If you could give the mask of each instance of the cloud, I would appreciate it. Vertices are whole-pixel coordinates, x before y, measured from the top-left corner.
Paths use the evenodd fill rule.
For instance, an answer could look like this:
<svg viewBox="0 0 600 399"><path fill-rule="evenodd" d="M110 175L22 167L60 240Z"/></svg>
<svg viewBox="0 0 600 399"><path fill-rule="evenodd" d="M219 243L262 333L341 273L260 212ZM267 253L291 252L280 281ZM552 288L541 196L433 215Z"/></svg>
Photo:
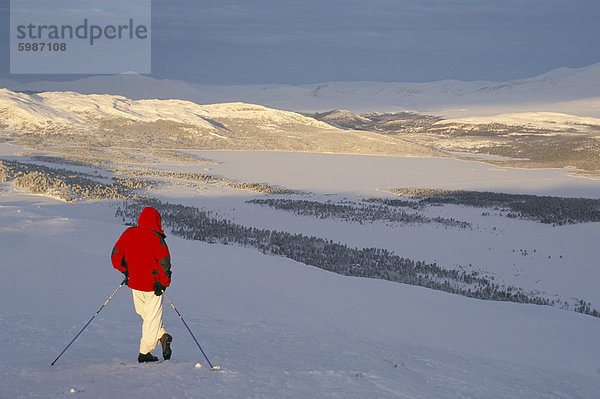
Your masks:
<svg viewBox="0 0 600 399"><path fill-rule="evenodd" d="M160 78L177 78L206 83L303 83L338 80L423 81L446 79L476 80L505 80L534 75L562 66L579 67L600 61L600 47L596 44L600 33L600 3L596 0L492 0L328 0L310 1L288 0L153 0L152 8L153 73Z"/></svg>

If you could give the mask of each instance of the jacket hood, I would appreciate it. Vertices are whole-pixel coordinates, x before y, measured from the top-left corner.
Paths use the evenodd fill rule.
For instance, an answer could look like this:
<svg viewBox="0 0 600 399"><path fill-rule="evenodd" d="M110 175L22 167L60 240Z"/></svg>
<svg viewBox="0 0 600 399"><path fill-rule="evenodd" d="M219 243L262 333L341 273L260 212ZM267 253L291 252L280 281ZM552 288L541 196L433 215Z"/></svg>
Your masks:
<svg viewBox="0 0 600 399"><path fill-rule="evenodd" d="M161 226L161 217L157 210L151 207L145 207L142 211L139 217L138 222L138 226L143 228L152 230L157 232L165 236L165 234Z"/></svg>

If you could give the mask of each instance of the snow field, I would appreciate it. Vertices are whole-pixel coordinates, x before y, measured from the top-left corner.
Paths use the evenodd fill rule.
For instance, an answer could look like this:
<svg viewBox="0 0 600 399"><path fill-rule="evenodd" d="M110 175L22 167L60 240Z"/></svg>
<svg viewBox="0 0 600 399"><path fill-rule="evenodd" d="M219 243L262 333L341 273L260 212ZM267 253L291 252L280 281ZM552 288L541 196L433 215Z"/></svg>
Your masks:
<svg viewBox="0 0 600 399"><path fill-rule="evenodd" d="M600 328L597 319L548 307L480 301L386 281L344 277L278 257L265 256L252 249L201 243L167 237L174 263L174 284L168 293L196 335L212 362L223 367L223 372L209 372L199 351L169 305L165 303L165 325L174 337L172 361L146 366L135 363L140 327L127 287L123 288L53 367L49 364L117 286L122 276L111 268L108 259L112 245L124 228L104 203L69 204L46 198L4 191L0 195L0 240L5 258L2 267L10 282L1 292L3 304L1 338L8 343L1 361L2 376L0 397L28 397L71 396L102 398L188 397L359 398L557 397L590 398L600 391L597 338ZM200 361L203 368L193 368Z"/></svg>
<svg viewBox="0 0 600 399"><path fill-rule="evenodd" d="M401 225L382 222L359 224L297 215L284 211L246 203L249 199L265 197L257 193L215 189L204 192L193 192L175 188L166 188L154 194L163 200L213 210L217 216L244 225L273 230L281 230L329 239L359 248L372 247L388 249L403 257L437 263L444 268L461 267L494 276L497 283L511 285L532 291L539 291L572 302L572 298L584 299L600 306L600 293L597 288L600 277L597 261L600 257L600 247L595 243L600 234L600 223L586 223L556 227L532 221L505 218L495 210L460 206L427 207L423 212L425 216L450 218L471 223L472 229L451 228L435 223L420 225ZM531 194L599 198L600 186L596 180L573 177L564 170L529 170L502 168L471 161L459 161L448 159L412 158L296 153L201 151L198 155L223 162L210 167L209 173L240 181L258 181L312 193L306 196L292 197L322 202L347 200L356 202L369 197L395 197L386 190L401 187L422 187L446 189L484 190Z"/></svg>

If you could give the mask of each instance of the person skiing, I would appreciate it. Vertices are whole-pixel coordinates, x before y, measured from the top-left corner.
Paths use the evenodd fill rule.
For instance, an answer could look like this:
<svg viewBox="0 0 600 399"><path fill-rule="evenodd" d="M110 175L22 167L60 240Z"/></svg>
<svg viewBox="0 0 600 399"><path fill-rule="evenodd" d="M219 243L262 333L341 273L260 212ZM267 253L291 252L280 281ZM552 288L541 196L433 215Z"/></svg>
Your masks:
<svg viewBox="0 0 600 399"><path fill-rule="evenodd" d="M165 240L166 236L161 226L161 217L158 211L151 207L145 207L139 217L137 225L124 231L114 246L111 256L112 266L124 274L128 285L132 290L134 306L136 311L143 319L138 362L151 362L158 361L158 357L152 355L152 350L156 348L157 342L161 343L164 361L171 357L172 352L171 348L172 336L166 332L162 321L163 291L171 284L171 267L170 254Z"/></svg>

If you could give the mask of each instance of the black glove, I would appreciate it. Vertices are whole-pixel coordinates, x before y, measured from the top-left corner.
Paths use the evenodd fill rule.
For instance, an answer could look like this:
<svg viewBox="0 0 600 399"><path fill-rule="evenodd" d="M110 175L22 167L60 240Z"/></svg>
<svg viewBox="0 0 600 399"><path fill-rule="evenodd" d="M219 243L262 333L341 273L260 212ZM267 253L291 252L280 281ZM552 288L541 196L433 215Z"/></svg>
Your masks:
<svg viewBox="0 0 600 399"><path fill-rule="evenodd" d="M128 270L126 270L122 272L124 276L123 284L128 285L128 279L129 277Z"/></svg>
<svg viewBox="0 0 600 399"><path fill-rule="evenodd" d="M157 281L157 282L154 283L154 292L156 296L161 296L163 292L166 288L164 285Z"/></svg>

